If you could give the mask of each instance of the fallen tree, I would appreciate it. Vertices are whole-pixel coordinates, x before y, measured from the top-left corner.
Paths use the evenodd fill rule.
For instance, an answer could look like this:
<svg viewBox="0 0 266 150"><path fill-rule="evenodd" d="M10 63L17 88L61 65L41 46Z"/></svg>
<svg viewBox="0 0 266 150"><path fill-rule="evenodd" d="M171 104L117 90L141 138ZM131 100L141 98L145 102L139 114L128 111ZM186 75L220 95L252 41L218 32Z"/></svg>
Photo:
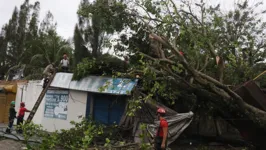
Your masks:
<svg viewBox="0 0 266 150"><path fill-rule="evenodd" d="M156 54L137 52L142 56L149 61L143 65L147 67L155 74L156 78L160 76L171 78L171 82L178 84L182 82L186 83L186 87L182 87L181 89L189 90L198 97L199 100L209 101L221 117L229 122L238 129L244 138L251 141L259 148L264 149L266 146L264 140L266 133L266 112L252 106L243 101L243 99L227 86L223 83L225 66L224 67L225 60L222 48L230 49L231 48L227 47L222 47L224 40L238 40L246 34L251 35L255 25L247 26L243 27L247 23L253 24L249 19L253 16L246 11L250 10L247 1L242 4L238 4L239 9L229 13L227 17L230 18L230 14L234 16L235 21L240 22L239 26L235 26L235 31L230 31L230 28L217 34L220 30L212 29L210 23L217 23L209 21L207 17L215 17L210 19L219 19L224 21L227 26L230 26L230 22L226 22L226 18L218 17L215 11L218 8L213 8L208 11L214 11L209 14L203 2L200 4L196 4L201 11L201 17L197 17L188 3L184 2L188 7L188 11L181 8L180 11L174 2L170 0L164 4L166 7L167 15L158 17L162 21L168 17L168 23L163 23L160 25L171 25L175 23L179 26L180 33L172 32L170 36L162 32L158 32L158 29L141 17L141 19L145 24L147 33L149 34L149 42L151 47L151 51ZM188 44L193 44L193 46L209 53L217 62L217 69L218 75L213 77L203 72L204 68L208 62L202 65L202 69L199 69L199 64L194 65L191 57L184 55L180 51L179 49L187 50L189 54L189 48L193 48ZM183 71L187 71L190 77L190 83L186 81L180 72L178 72L176 68L180 68L182 66ZM196 45L199 44L190 40L195 38L191 36L195 36L198 38L207 38L205 39L194 39L198 42L201 40L203 45ZM265 43L260 43L256 45L257 51L259 51L261 47L265 47ZM245 53L245 49L241 49L240 45L231 49L240 49L237 51ZM185 43L178 38L192 38ZM248 33L240 33L243 32L241 28L245 28L251 31ZM244 55L236 61L245 61L246 59ZM222 39L227 34L232 37L226 39ZM249 53L254 54L252 46L250 48ZM219 28L225 27L220 22ZM191 35L180 35L184 32ZM215 41L210 38L221 38ZM151 2L151 8L153 5L156 12L156 7ZM205 54L206 60L208 60L208 54ZM187 48L183 46L187 43ZM170 5L173 11L169 9ZM250 56L249 59L255 59ZM254 61L249 63L253 65ZM254 41L252 44L256 44ZM154 21L158 23L159 21ZM218 44L220 44L220 49Z"/></svg>
<svg viewBox="0 0 266 150"><path fill-rule="evenodd" d="M252 106L243 101L243 99L239 96L227 86L213 78L193 68L177 48L177 47L173 45L167 40L155 34L150 29L150 38L155 41L159 42L164 47L170 50L173 55L178 59L178 63L172 59L166 58L165 55L166 50L162 49L158 49L161 54L162 58L156 58L143 54L143 56L153 61L157 61L160 66L161 64L160 70L161 69L160 73L164 74L168 74L180 84L179 80L183 77L174 73L173 66L178 66L179 63L183 65L184 69L185 69L190 73L194 80L196 85L200 85L200 88L190 83L189 86L200 99L205 99L213 102L213 106L217 109L221 117L228 121L238 129L246 139L251 141L261 148L264 149L266 145L264 141L266 133L266 112Z"/></svg>
<svg viewBox="0 0 266 150"><path fill-rule="evenodd" d="M250 6L247 0L242 3L237 3L235 10L224 12L220 10L220 5L214 6L206 4L203 0L198 3L190 3L186 1L176 2L172 0L167 1L151 0L136 1L134 0L124 0L105 7L92 10L85 7L80 9L83 14L88 14L98 12L99 17L113 16L108 18L119 16L121 20L118 24L126 29L130 27L130 37L126 34L121 35L117 45L115 47L115 51L127 52L130 58L130 68L127 73L123 74L119 73L117 75L133 76L140 74L141 78L139 90L147 94L147 98L135 98L142 100L151 97L158 100L164 100L165 104L170 105L179 99L180 95L185 93L196 97L196 101L189 102L192 110L197 110L199 101L205 102L207 106L205 108L210 109L238 129L244 138L251 141L258 147L265 148L266 146L263 140L266 135L266 112L248 104L237 94L229 88L243 83L256 75L261 70L253 70L258 62L264 60L265 56L264 50L266 46L264 33L266 24L258 16L266 12L259 13L255 12L261 3ZM117 6L121 6L119 11L114 10Z"/></svg>

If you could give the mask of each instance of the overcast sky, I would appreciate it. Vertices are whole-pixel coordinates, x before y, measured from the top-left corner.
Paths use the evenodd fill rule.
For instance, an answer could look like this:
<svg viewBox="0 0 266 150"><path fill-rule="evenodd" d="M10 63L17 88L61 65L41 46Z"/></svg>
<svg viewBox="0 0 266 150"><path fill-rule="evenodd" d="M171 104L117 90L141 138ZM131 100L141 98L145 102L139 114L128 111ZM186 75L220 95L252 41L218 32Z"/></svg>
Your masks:
<svg viewBox="0 0 266 150"><path fill-rule="evenodd" d="M54 16L54 20L56 21L58 25L57 29L59 34L64 37L68 38L72 36L74 31L74 27L77 22L77 16L76 12L78 8L80 0L39 0L41 9L40 10L40 19L42 20L45 15L48 11L51 11ZM15 6L19 7L24 1L25 0L0 0L0 26L1 28L3 24L7 23L11 16ZM37 0L30 0L30 3L33 3Z"/></svg>
<svg viewBox="0 0 266 150"><path fill-rule="evenodd" d="M59 34L60 35L66 38L72 37L73 35L74 27L77 22L77 18L76 11L77 11L80 0L39 0L41 6L40 15L40 20L42 20L46 13L50 10L54 16L54 20L56 21L58 25L57 29ZM15 6L19 7L24 1L25 0L0 0L0 26L1 28L3 24L7 23L11 16ZM223 10L227 11L230 9L234 8L234 4L233 6L235 0L210 0L208 1L212 4L216 4L221 3L221 6ZM253 4L259 0L249 0L251 4ZM30 3L33 3L37 0L30 0ZM266 0L262 0L265 1L266 4Z"/></svg>

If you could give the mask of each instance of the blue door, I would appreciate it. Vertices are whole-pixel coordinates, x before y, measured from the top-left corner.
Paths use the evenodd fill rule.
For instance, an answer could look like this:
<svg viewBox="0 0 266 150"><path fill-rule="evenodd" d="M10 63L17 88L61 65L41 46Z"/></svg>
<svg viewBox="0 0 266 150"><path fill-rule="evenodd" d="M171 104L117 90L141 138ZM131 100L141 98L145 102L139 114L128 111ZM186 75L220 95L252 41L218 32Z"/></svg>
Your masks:
<svg viewBox="0 0 266 150"><path fill-rule="evenodd" d="M125 97L121 96L117 96L98 94L93 94L94 105L93 116L94 120L100 123L107 124L105 125L117 124L119 123L122 116L124 112L124 109L126 104Z"/></svg>
<svg viewBox="0 0 266 150"><path fill-rule="evenodd" d="M116 96L112 101L111 109L110 114L110 119L109 117L110 121L109 119L110 124L119 124L121 118L124 112L125 108L125 99L118 99L120 98Z"/></svg>
<svg viewBox="0 0 266 150"><path fill-rule="evenodd" d="M98 94L93 96L94 102L94 108L93 117L95 121L108 125L109 123L109 107L111 103L111 100L107 98L109 97L107 97L102 95L98 95Z"/></svg>

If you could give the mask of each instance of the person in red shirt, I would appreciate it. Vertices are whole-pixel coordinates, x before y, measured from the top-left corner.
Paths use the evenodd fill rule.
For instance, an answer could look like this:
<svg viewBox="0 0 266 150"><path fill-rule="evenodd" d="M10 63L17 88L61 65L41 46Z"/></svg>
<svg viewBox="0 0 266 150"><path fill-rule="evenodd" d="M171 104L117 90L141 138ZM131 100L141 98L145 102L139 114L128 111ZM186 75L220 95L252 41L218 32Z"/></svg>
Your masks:
<svg viewBox="0 0 266 150"><path fill-rule="evenodd" d="M25 112L31 112L29 110L25 108L25 103L23 102L21 102L20 105L19 113L17 117L17 125L23 125L24 118ZM22 134L22 129L20 128L18 128L17 132L21 134Z"/></svg>
<svg viewBox="0 0 266 150"><path fill-rule="evenodd" d="M160 123L158 129L156 133L155 140L155 150L165 150L167 146L167 142L168 128L168 123L166 119L164 117L166 112L165 109L161 108L158 108L157 112L158 118L160 121Z"/></svg>

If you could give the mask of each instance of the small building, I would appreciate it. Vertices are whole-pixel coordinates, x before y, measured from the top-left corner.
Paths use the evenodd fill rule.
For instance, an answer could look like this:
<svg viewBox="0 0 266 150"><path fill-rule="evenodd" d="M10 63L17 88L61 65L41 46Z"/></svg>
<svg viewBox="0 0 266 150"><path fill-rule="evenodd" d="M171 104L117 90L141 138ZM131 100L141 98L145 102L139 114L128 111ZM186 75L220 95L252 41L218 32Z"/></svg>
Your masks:
<svg viewBox="0 0 266 150"><path fill-rule="evenodd" d="M114 78L95 76L89 76L78 81L72 81L73 73L57 73L50 86L49 90L48 90L33 119L33 122L37 124L41 124L44 128L51 132L56 130L65 129L72 127L70 123L72 121L80 122L82 117L91 118L96 121L105 125L118 124L124 112L127 103L127 99L130 95L131 92L137 83L137 79ZM20 103L19 97L23 93L22 101L26 103L26 108L32 109L42 90L42 81L30 81L26 84L22 84L18 85L17 100L16 100L18 104ZM29 116L26 113L25 119ZM18 109L19 104L15 107Z"/></svg>
<svg viewBox="0 0 266 150"><path fill-rule="evenodd" d="M145 139L146 143L154 136L159 123L160 122L154 120L156 117L156 111L158 107L166 108L166 118L169 123L169 134L168 132L169 140L169 144L175 141L178 137L190 124L193 118L193 113L191 112L180 114L155 101L150 99L145 102L141 103L141 109L136 110L135 116L129 116L125 114L129 104L127 102L131 95L132 91L136 85L138 80L136 79L115 78L96 76L89 76L78 81L72 81L73 75L72 73L57 73L54 78L32 121L36 124L41 124L43 128L50 132L63 129L68 129L72 127L71 121L79 122L83 117L90 118L99 123L107 125L117 124L123 129L129 131L130 136L136 137L133 140L138 143L142 141L140 137L142 133L150 133ZM32 109L42 91L42 81L30 81L23 84L18 84L16 100L16 107L17 111L21 100L26 103L26 108ZM147 128L143 129L140 124L146 124ZM138 95L137 89L133 94ZM25 114L25 118L26 120L29 114Z"/></svg>
<svg viewBox="0 0 266 150"><path fill-rule="evenodd" d="M14 82L6 81L0 81L0 123L8 123L9 110L11 101L14 101L16 98L17 86L17 82L20 82L18 81L12 81Z"/></svg>

